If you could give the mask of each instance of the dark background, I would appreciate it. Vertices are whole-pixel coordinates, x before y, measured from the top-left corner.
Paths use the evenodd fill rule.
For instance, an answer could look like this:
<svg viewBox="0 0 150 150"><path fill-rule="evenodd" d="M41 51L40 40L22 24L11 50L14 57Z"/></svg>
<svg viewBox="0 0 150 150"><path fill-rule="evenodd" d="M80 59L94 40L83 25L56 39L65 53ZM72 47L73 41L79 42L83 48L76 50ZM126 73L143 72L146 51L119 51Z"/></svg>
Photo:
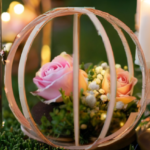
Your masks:
<svg viewBox="0 0 150 150"><path fill-rule="evenodd" d="M136 0L52 0L52 3L55 3L55 7L94 7L94 8L108 13L118 18L126 24L131 30L135 32L135 22L136 4ZM81 18L80 51L80 62L91 62L95 64L101 61L107 61L106 53L104 47L101 37L98 36L96 30L91 22L87 16L83 15ZM65 51L71 54L73 45L72 40L73 42L73 18L71 15L66 17L58 18L53 20L52 33L52 58L58 55L62 52ZM127 64L126 57L123 46L119 37L117 33L109 23L102 18L98 17L102 23L107 33L111 43L114 53L116 63L122 64L122 67ZM35 75L35 72L40 68L36 68L33 72L26 74L25 78L26 92L30 108L36 104L40 100L30 94L30 92L36 90L36 88L32 81L32 80ZM4 129L7 131L6 128L7 127L11 128L10 127L15 124L14 122L16 121L9 108L7 100L3 90L3 120L6 121L6 127ZM18 90L18 80L17 75L12 75L12 83L13 87L14 95L19 106L21 108L20 106ZM129 36L125 33L131 49L132 55L134 61L135 53L135 46ZM7 10L12 0L2 0L3 4L3 12ZM38 41L41 34L41 31L35 41L33 47L36 43L38 46ZM17 127L14 127L14 130L17 130L21 127L17 124ZM19 130L18 133L15 133L17 137L22 132ZM123 150L129 149L128 147ZM21 0L18 1L22 3ZM10 141L12 141L11 139L10 137ZM40 45L41 47L41 42ZM34 57L33 60L34 62Z"/></svg>
<svg viewBox="0 0 150 150"><path fill-rule="evenodd" d="M117 0L81 0L52 0L52 3L56 2L54 7L74 7L72 6L79 7L93 7L96 9L101 10L105 12L107 12L123 21L126 25L130 27L132 31L135 31L135 22L136 4L136 0L121 0L123 1ZM102 60L107 61L107 59L104 47L101 39L102 38L97 36L97 33L93 25L87 16L85 16L85 15L81 17L81 25L80 46L80 62L90 62L97 63ZM52 35L52 57L53 57L59 54L60 52L65 51L69 53L72 53L72 44L73 38L72 40L73 34L72 36L73 29L72 25L73 21L72 20L72 16L67 16L69 17L64 17L56 19L55 18L53 22ZM111 25L104 20L100 19L109 37L114 52L116 63L118 63L122 65L126 65L126 58L123 46L116 32ZM12 0L3 0L3 11L7 11L8 8L11 1ZM135 47L134 45L128 36L127 37L134 59L135 51Z"/></svg>
<svg viewBox="0 0 150 150"><path fill-rule="evenodd" d="M118 18L122 21L134 31L135 31L135 22L136 4L136 0L121 0L123 1L117 0L92 0L94 1L88 0L52 0L52 7L71 7L75 6L76 7L95 7L95 9L101 10L109 13L114 16ZM100 36L98 36L97 32L92 23L86 15L81 16L80 52L80 61L85 63L90 62L96 64L101 61L107 61L107 58L104 46L102 40ZM52 31L52 48L51 46L52 60L56 56L60 54L61 52L65 51L70 54L72 54L73 40L73 16L68 16L66 17L60 17L53 20ZM116 63L122 64L122 67L127 64L126 57L123 46L119 37L117 33L109 23L102 18L98 17L102 23L107 33L111 43L114 53ZM27 73L25 77L26 95L27 95L28 101L30 108L31 108L40 100L30 94L31 91L35 91L37 89L33 82L33 77L34 79L36 73L40 67L39 63L39 68L35 68L32 72ZM12 84L15 98L20 108L18 88L18 82L17 71L16 74L12 76ZM41 51L42 41L42 37L41 39L42 31L41 31L35 40L33 45L34 49L38 47L37 52ZM135 46L129 36L125 32L133 57L133 61L135 56ZM9 110L6 96L3 90L3 108L4 112ZM3 12L7 10L12 0L3 0ZM33 58L33 64L35 59ZM25 67L31 67L30 66ZM21 2L23 1L18 1ZM32 47L31 50L32 52ZM136 86L135 89L136 91Z"/></svg>
<svg viewBox="0 0 150 150"><path fill-rule="evenodd" d="M59 7L95 7L95 9L101 10L110 14L118 18L126 24L131 30L135 32L135 22L136 4L136 0L121 0L123 1L117 0L92 0L94 1L88 0L52 0L52 6ZM87 16L83 15L81 18L80 51L80 61L85 63L90 62L96 64L101 61L107 61L107 58L104 46L101 37L97 34L96 30L91 22ZM52 54L52 58L58 55L62 52L65 51L70 54L72 54L73 40L73 16L68 16L66 17L60 17L53 20L52 33L52 48L51 46ZM123 46L119 37L117 33L109 23L102 18L98 17L102 23L107 33L111 43L114 53L116 63L122 64L122 67L127 64L126 57ZM26 92L30 108L36 104L39 100L35 97L30 94L31 91L35 91L37 88L33 83L33 79L36 73L40 67L39 63L39 68L35 68L31 73L26 74L25 79ZM12 82L14 94L18 104L20 106L19 100L18 85L18 79L17 75L12 75ZM38 47L37 52L41 49L41 44L42 38L41 40L42 30L35 40L33 46ZM132 55L134 61L135 53L135 46L129 36L125 33L131 49ZM3 90L3 110L9 110L6 96ZM7 10L12 0L3 0L3 12ZM34 62L35 57L32 61ZM18 1L21 2L23 1ZM32 47L31 50L32 52Z"/></svg>

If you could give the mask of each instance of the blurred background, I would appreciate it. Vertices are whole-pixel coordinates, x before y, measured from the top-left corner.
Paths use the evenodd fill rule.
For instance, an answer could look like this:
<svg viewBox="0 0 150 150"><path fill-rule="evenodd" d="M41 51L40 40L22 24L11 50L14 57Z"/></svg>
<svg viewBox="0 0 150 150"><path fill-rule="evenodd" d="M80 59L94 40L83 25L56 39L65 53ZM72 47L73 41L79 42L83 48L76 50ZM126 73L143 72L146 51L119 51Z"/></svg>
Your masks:
<svg viewBox="0 0 150 150"><path fill-rule="evenodd" d="M21 0L17 1L7 0L3 0L2 11L2 37L3 43L13 43L15 37L25 26L39 15L47 11L56 7L90 7L107 12L123 21L131 30L135 32L135 22L136 4L136 0L128 0L124 1L116 0L104 0L106 1L98 0L91 1L81 0L29 0ZM65 51L70 54L72 54L73 40L73 16L66 16L64 17L60 17L53 20L49 23L40 31L38 35L35 39L32 45L28 58L26 66L26 72L27 74L25 78L26 90L29 102L31 108L38 101L37 98L31 95L30 92L37 89L36 88L32 80L38 70L40 66L49 61L62 52ZM91 62L95 64L99 63L101 61L107 61L107 57L101 37L98 36L97 32L92 23L87 16L83 15L81 18L80 41L80 63L82 62L86 63ZM113 48L116 63L121 64L123 68L123 66L127 65L126 57L122 43L118 35L111 25L106 21L102 18L98 17L102 23L107 33ZM13 65L13 88L15 97L19 103L18 87L17 82L17 77L18 65L21 53L26 40L26 38L20 45L16 53ZM132 54L134 60L135 54L135 46L129 36L125 33L131 49ZM3 91L3 109L8 108L7 100Z"/></svg>
<svg viewBox="0 0 150 150"><path fill-rule="evenodd" d="M114 0L104 0L106 1L98 0L91 1L81 0L83 1L77 0L51 0L51 5L49 4L49 0L43 0L43 4L38 0L37 1L33 0L33 4L29 4L30 0L22 0L16 1L24 5L25 5L25 11L21 14L17 14L9 19L10 21L3 23L3 42L12 42L15 36L23 27L37 16L46 11L49 8L44 8L46 3L50 5L50 8L61 7L74 7L72 6L81 7L95 7L93 8L107 12L123 21L126 25L130 27L132 31L135 31L135 22L136 4L136 0L128 0L124 1ZM103 44L101 38L97 36L97 33L93 25L87 16L81 16L81 24L80 47L80 62L90 62L97 63L102 60L107 61L107 59ZM68 17L63 17L52 20L52 32L49 38L51 45L51 54L52 58L61 53L59 52L65 51L72 54L73 28L72 24L73 22L73 16L66 16ZM115 57L116 63L120 63L122 65L126 65L126 60L125 53L123 49L123 46L116 32L111 25L104 20L100 18L100 19L104 26L111 42ZM12 0L3 0L3 12L9 12L12 17L12 11L10 7L13 7ZM134 58L135 53L135 49L134 45L128 37L128 38L132 53ZM41 44L38 48L42 48L42 34L39 33L41 39L40 43L35 44ZM4 27L7 26L7 28Z"/></svg>
<svg viewBox="0 0 150 150"><path fill-rule="evenodd" d="M136 5L136 0L95 0L81 0L27 0L19 0L15 1L9 0L2 0L2 38L3 44L10 43L14 43L13 42L16 36L24 27L38 16L43 13L47 11L56 7L94 7L94 8L108 13L116 17L126 24L134 33L135 31L135 23ZM66 16L54 19L43 28L39 33L35 39L32 45L28 58L26 65L26 74L25 78L26 94L28 99L28 103L31 109L35 104L39 102L38 98L31 95L30 92L37 89L32 80L36 73L42 65L51 60L62 52L65 51L70 54L72 54L73 48L73 16ZM99 63L101 61L107 61L107 58L104 46L101 37L98 35L96 30L92 23L87 16L83 15L81 18L80 39L80 63L87 63L91 62L95 64ZM106 21L102 18L98 17L102 23L107 33L111 43L114 53L115 61L123 67L127 64L126 57L122 43L117 33L112 26ZM12 74L13 74L12 78L14 95L19 107L22 108L19 101L18 84L18 76L17 78L18 65L22 50L27 38L19 46L14 59ZM4 124L6 121L6 127L10 128L12 125L16 125L14 122L16 121L9 108L6 96L3 90L3 116ZM133 58L134 62L135 54L135 46L129 36L124 32L125 35L129 43ZM140 88L135 87L134 91L139 90L140 92ZM16 129L20 128L20 125L17 125ZM8 44L9 48L12 44Z"/></svg>
<svg viewBox="0 0 150 150"><path fill-rule="evenodd" d="M136 0L128 0L124 1L116 0L104 0L106 1L98 0L91 1L81 0L29 0L21 0L17 1L7 0L3 0L2 12L2 37L3 43L13 43L15 37L25 26L39 15L47 11L56 7L94 7L94 8L102 11L107 12L123 21L131 30L135 32L135 22L136 4ZM29 102L30 108L40 100L30 94L30 92L36 90L36 86L34 85L32 80L39 68L45 63L49 61L62 52L65 51L70 54L72 54L73 40L73 16L66 16L64 17L60 17L53 20L49 23L40 31L38 35L35 39L32 45L28 58L26 66L26 71L27 75L25 77L26 92ZM101 37L98 36L97 32L92 23L87 16L83 15L81 18L80 41L80 63L82 62L86 63L91 62L95 64L99 63L101 61L107 61L107 57ZM111 25L106 21L102 18L98 17L102 23L107 33L113 48L116 63L121 64L123 68L123 66L127 65L126 57L122 43L118 35ZM19 100L17 78L18 65L21 53L26 40L26 38L20 45L16 53L13 65L13 86L14 94L19 106L20 106ZM129 36L125 32L134 60L135 54L135 46ZM4 112L9 110L7 101L3 90L3 106Z"/></svg>

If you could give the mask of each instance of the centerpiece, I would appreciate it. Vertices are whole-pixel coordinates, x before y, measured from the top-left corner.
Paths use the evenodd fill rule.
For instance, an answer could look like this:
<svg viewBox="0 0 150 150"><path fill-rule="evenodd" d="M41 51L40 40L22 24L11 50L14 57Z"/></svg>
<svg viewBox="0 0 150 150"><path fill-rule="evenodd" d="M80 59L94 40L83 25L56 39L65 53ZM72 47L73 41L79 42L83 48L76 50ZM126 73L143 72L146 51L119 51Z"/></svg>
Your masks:
<svg viewBox="0 0 150 150"><path fill-rule="evenodd" d="M6 61L5 72L5 90L9 105L12 111L21 125L21 128L24 133L30 137L37 140L48 144L54 147L59 147L67 149L104 149L107 147L111 148L123 139L126 138L126 143L122 142L119 146L124 146L133 139L132 137L134 130L146 107L147 91L148 72L143 52L137 38L131 30L122 22L116 18L104 12L91 8L80 8L57 8L40 16L34 20L18 34L11 48ZM36 36L45 24L54 18L67 15L74 15L73 51L73 58L65 52L56 57L50 62L42 66L32 81L39 87L37 91L31 91L32 94L37 96L49 107L53 105L53 108L49 112L50 120L43 115L41 119L41 125L37 125L33 118L28 105L27 100L24 80L27 57L33 41ZM102 38L108 59L108 64L105 62L101 62L97 65L87 64L83 63L79 66L79 24L80 16L84 14L87 15L93 23L97 31L98 35ZM104 28L96 15L100 16L109 22L117 32L123 44L127 57L128 67L122 68L119 64L115 64L112 48L108 37ZM138 55L142 70L142 95L140 101L132 94L137 80L134 76L134 70L131 52L126 39L120 27L127 32L137 47ZM19 93L23 114L19 109L15 100L12 88L12 80L11 76L12 66L16 50L21 42L26 36L28 34L29 34L28 38L23 49L19 65L18 75ZM67 142L63 142L57 138L65 138ZM68 137L70 140L68 143ZM122 147L117 147L118 149Z"/></svg>
<svg viewBox="0 0 150 150"><path fill-rule="evenodd" d="M55 57L52 61L42 66L33 79L33 83L34 82L38 88L38 90L31 93L36 96L44 103L49 105L52 104L54 108L52 110L48 109L49 110L50 120L44 115L41 119L41 131L48 136L53 137L57 140L62 140L62 137L68 137L68 141L74 141L73 104L74 99L72 94L73 92L73 60L71 56L64 52L59 55L60 56ZM109 67L106 62L104 62L97 65L93 65L90 63L86 64L82 63L80 66L79 75L79 105L80 103L79 112L80 144L90 143L89 142L97 137L102 129L105 120L107 116L107 109L109 104L110 98L110 78ZM126 122L131 112L138 112L138 107L139 101L136 97L132 96L133 88L137 81L135 77L131 76L127 70L127 66L125 66L125 70L120 67L122 66L116 63L117 85L117 89L116 102L111 123L107 135L112 134L123 126Z"/></svg>

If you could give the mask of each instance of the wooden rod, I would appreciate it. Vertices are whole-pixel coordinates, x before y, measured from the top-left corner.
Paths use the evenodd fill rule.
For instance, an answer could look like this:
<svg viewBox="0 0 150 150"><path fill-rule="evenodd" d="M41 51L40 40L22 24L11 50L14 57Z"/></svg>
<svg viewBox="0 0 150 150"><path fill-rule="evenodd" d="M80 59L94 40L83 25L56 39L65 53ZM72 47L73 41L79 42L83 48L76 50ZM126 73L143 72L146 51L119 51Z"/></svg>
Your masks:
<svg viewBox="0 0 150 150"><path fill-rule="evenodd" d="M79 133L80 135L79 130L79 33L80 29L79 27L80 21L79 23L80 16L77 14L75 14L74 17L74 21L73 38L73 101L74 117L74 127L75 141L75 145L78 146L79 146Z"/></svg>

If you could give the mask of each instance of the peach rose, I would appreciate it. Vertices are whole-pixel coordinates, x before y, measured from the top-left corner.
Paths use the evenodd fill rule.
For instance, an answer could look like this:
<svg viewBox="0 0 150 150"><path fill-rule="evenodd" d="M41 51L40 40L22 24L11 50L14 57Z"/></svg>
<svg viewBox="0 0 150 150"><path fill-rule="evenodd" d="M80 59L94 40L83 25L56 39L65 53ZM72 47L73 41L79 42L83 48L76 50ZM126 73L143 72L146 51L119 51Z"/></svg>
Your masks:
<svg viewBox="0 0 150 150"><path fill-rule="evenodd" d="M121 101L125 104L129 103L130 102L135 99L136 99L136 98L132 96L132 93L134 85L137 83L137 79L135 77L131 76L130 75L128 71L124 71L123 69L119 68L116 69L117 81L117 86L116 101ZM104 89L106 93L110 93L110 74L106 72L104 76L104 78L102 84L102 89Z"/></svg>

